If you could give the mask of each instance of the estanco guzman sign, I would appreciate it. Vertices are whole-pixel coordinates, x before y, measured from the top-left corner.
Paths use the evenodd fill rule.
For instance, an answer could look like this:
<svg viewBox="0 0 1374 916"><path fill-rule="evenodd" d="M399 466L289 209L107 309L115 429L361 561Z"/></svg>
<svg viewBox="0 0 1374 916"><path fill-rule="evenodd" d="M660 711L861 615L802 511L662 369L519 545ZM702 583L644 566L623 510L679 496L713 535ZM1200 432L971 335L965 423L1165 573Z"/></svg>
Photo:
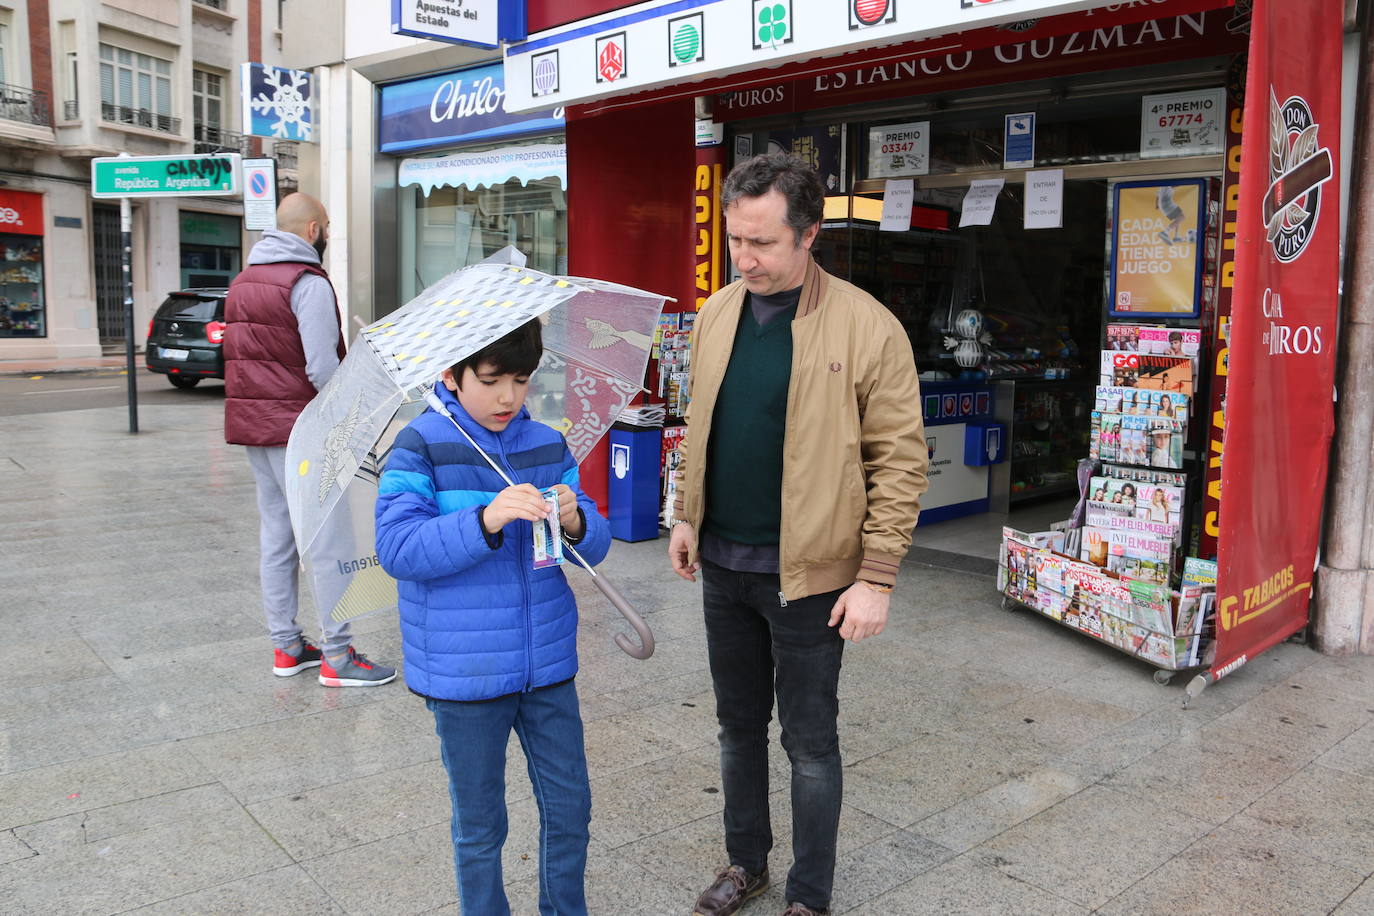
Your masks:
<svg viewBox="0 0 1374 916"><path fill-rule="evenodd" d="M240 154L215 154L200 156L103 157L91 159L92 196L96 198L197 196L236 196L239 192Z"/></svg>
<svg viewBox="0 0 1374 916"><path fill-rule="evenodd" d="M808 0L654 0L536 33L526 41L505 46L506 109L513 112L592 101L597 98L709 78L821 56L834 55L875 46L1041 17L1108 7L1148 5L1162 0L1142 0L1128 5L1104 0L959 0L839 0L821 3Z"/></svg>

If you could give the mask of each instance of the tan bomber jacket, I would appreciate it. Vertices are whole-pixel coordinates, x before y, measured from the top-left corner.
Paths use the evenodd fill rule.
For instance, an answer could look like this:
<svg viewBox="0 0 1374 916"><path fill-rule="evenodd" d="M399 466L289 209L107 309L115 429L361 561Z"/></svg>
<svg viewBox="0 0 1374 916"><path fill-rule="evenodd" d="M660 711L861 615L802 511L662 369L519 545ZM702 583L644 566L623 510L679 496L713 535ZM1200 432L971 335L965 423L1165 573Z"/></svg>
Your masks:
<svg viewBox="0 0 1374 916"><path fill-rule="evenodd" d="M858 287L828 274L810 261L792 327L793 353L784 437L780 534L780 575L783 597L789 600L846 587L859 578L891 585L910 544L927 478L928 455L924 435L919 384L910 343L903 327L887 309ZM674 517L700 530L704 509L705 458L715 402L728 364L746 290L740 280L715 293L704 303L695 321L684 455L678 470Z"/></svg>

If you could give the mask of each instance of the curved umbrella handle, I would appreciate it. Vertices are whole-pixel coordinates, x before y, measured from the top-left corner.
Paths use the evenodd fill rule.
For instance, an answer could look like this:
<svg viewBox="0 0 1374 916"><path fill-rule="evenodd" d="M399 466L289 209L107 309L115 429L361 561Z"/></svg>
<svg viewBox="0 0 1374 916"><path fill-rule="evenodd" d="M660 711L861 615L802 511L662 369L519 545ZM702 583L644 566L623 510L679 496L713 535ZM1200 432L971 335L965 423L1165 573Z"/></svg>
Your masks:
<svg viewBox="0 0 1374 916"><path fill-rule="evenodd" d="M594 584L631 625L639 639L639 646L623 634L616 634L613 642L631 657L641 660L647 659L654 653L655 641L651 630L641 617L619 591L603 574L599 573L569 544L565 540L564 548L589 574Z"/></svg>
<svg viewBox="0 0 1374 916"><path fill-rule="evenodd" d="M615 644L633 658L644 660L652 656L655 646L655 640L651 629L612 583L602 573L594 573L592 578L595 585L629 623L638 637L639 645L622 633L617 633L614 638Z"/></svg>

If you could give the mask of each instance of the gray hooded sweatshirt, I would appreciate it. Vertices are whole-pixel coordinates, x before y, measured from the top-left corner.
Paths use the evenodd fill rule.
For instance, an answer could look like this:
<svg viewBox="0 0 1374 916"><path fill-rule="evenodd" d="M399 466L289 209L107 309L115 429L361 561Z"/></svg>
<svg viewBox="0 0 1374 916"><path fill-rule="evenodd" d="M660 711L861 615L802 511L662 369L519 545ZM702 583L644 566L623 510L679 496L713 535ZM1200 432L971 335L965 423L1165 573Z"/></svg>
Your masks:
<svg viewBox="0 0 1374 916"><path fill-rule="evenodd" d="M292 289L290 305L295 316L306 360L306 374L318 392L322 388L340 364L335 347L341 325L334 292L328 280L314 274L303 274ZM262 239L253 246L248 257L248 265L290 262L304 263L321 266L320 258L314 247L296 234L273 229L264 230Z"/></svg>

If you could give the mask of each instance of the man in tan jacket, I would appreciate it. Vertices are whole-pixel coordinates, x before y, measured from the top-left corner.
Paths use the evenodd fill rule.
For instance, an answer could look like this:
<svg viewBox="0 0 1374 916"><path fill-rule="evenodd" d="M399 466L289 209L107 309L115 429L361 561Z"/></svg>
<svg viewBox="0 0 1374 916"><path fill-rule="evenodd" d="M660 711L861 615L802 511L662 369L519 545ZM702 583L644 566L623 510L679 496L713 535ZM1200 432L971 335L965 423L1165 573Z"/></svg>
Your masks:
<svg viewBox="0 0 1374 916"><path fill-rule="evenodd" d="M837 689L844 639L861 640L883 631L898 567L909 547L926 483L927 459L916 369L906 331L891 313L864 291L821 270L810 257L823 211L824 189L816 173L795 155L769 153L738 164L721 188L730 257L743 278L710 297L696 318L686 456L680 468L669 554L674 571L692 582L701 571L708 646L720 730L727 863L695 903L698 916L729 915L768 886L767 857L773 844L768 803L767 733L776 693L783 745L791 762L794 864L787 878L785 916L824 914L830 904L843 785L837 731Z"/></svg>

